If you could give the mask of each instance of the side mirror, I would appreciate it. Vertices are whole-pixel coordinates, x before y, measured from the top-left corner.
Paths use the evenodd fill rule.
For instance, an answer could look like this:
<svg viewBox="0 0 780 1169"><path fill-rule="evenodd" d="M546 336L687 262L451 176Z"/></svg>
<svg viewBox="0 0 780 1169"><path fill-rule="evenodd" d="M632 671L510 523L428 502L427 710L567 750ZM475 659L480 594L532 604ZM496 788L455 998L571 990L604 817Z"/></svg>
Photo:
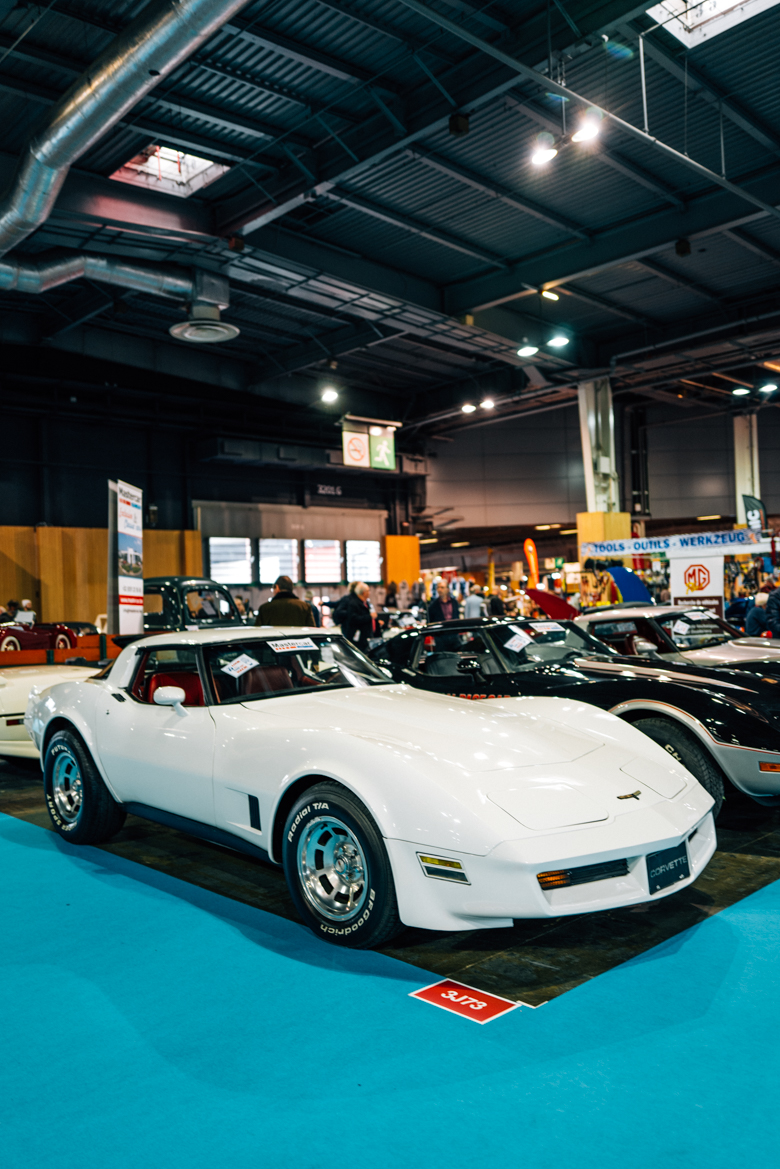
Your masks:
<svg viewBox="0 0 780 1169"><path fill-rule="evenodd" d="M633 645L637 656L657 656L657 646L647 639L641 638L635 638Z"/></svg>
<svg viewBox="0 0 780 1169"><path fill-rule="evenodd" d="M153 697L154 704L173 707L180 714L187 713L182 706L186 696L183 688L175 686L165 686L155 690Z"/></svg>
<svg viewBox="0 0 780 1169"><path fill-rule="evenodd" d="M467 673L481 673L481 665L478 659L474 657L460 659L457 666L458 672Z"/></svg>

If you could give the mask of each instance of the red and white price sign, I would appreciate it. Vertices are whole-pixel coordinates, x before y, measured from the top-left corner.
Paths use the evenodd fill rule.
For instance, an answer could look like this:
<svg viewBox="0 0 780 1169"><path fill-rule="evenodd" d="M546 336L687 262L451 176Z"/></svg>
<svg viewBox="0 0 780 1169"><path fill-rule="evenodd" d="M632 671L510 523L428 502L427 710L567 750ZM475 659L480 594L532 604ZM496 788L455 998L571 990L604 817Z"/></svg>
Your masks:
<svg viewBox="0 0 780 1169"><path fill-rule="evenodd" d="M441 1008L466 1017L483 1024L511 1011L523 1004L492 995L452 980L445 979L441 981L411 993L410 997L418 998Z"/></svg>

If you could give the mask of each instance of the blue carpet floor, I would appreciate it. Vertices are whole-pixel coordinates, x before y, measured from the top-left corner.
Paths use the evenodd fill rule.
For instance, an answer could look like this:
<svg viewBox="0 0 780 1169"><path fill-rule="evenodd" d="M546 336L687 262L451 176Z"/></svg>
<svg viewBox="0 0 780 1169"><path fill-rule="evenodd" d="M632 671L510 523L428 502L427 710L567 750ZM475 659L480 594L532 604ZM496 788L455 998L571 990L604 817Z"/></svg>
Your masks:
<svg viewBox="0 0 780 1169"><path fill-rule="evenodd" d="M6 1169L50 1166L59 1169L200 1169L207 1166L319 1169L418 1165L425 1169L467 1169L505 1163L537 1169L657 1169L776 1162L780 927L780 882L669 942L538 1009L521 1009L482 1027L407 996L435 978L381 955L339 951L298 926L98 850L68 848L51 833L0 815L2 893L0 980L0 1164Z"/></svg>

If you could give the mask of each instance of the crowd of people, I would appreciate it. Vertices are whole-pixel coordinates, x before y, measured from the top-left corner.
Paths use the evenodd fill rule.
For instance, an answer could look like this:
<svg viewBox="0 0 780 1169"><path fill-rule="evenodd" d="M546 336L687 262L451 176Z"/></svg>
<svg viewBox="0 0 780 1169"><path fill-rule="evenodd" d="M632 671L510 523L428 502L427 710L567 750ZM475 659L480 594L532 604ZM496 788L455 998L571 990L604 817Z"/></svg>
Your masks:
<svg viewBox="0 0 780 1169"><path fill-rule="evenodd" d="M36 620L36 614L29 599L24 599L20 602L16 600L10 600L4 605L0 603L0 623L10 623L35 624Z"/></svg>

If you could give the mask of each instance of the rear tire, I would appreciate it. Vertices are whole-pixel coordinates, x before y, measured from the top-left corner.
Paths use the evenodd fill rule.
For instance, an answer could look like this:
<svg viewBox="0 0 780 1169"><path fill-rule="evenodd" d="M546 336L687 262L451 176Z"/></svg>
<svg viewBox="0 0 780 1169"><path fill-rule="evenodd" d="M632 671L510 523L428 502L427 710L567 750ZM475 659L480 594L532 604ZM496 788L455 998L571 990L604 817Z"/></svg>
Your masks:
<svg viewBox="0 0 780 1169"><path fill-rule="evenodd" d="M636 721L632 724L660 745L689 770L716 802L712 810L713 816L716 820L725 798L723 775L708 753L691 733L670 720L659 718L647 718Z"/></svg>
<svg viewBox="0 0 780 1169"><path fill-rule="evenodd" d="M55 639L54 647L56 650L71 649L71 644L69 638L63 634L58 634Z"/></svg>
<svg viewBox="0 0 780 1169"><path fill-rule="evenodd" d="M283 846L283 865L291 896L302 919L317 936L341 946L363 949L381 946L403 928L399 918L392 869L379 829L363 804L343 786L333 781L323 781L312 787L297 800L286 819Z"/></svg>
<svg viewBox="0 0 780 1169"><path fill-rule="evenodd" d="M75 844L96 844L109 839L121 829L127 816L125 808L114 800L101 777L83 741L74 731L60 730L53 735L46 749L44 765L44 792L48 811L55 829L62 837Z"/></svg>

